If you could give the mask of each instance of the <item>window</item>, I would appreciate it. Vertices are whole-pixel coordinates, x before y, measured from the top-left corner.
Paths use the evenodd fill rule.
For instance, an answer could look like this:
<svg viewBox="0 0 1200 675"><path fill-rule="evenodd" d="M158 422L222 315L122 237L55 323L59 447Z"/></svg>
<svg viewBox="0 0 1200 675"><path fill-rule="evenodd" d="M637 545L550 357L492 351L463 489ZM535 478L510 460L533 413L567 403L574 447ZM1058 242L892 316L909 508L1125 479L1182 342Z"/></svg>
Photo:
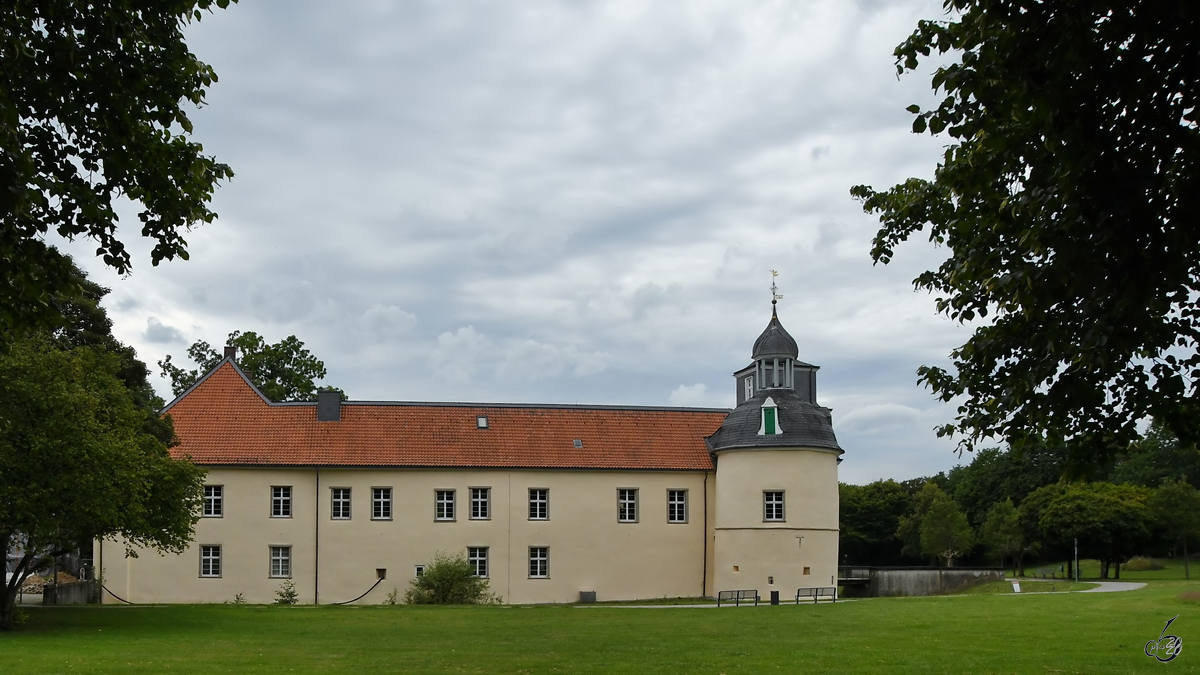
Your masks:
<svg viewBox="0 0 1200 675"><path fill-rule="evenodd" d="M777 406L771 397L768 397L761 406L761 421L758 435L776 435L783 434L784 431L780 423Z"/></svg>
<svg viewBox="0 0 1200 675"><path fill-rule="evenodd" d="M200 577L221 577L221 546L217 545L202 545L200 548Z"/></svg>
<svg viewBox="0 0 1200 675"><path fill-rule="evenodd" d="M488 547L468 547L468 561L471 567L474 576L484 578L488 577Z"/></svg>
<svg viewBox="0 0 1200 675"><path fill-rule="evenodd" d="M392 488L388 487L374 487L372 490L372 520L390 520L392 517Z"/></svg>
<svg viewBox="0 0 1200 675"><path fill-rule="evenodd" d="M687 523L687 490L667 490L668 520L669 523Z"/></svg>
<svg viewBox="0 0 1200 675"><path fill-rule="evenodd" d="M784 491L764 491L764 521L784 521Z"/></svg>
<svg viewBox="0 0 1200 675"><path fill-rule="evenodd" d="M542 488L529 488L529 520L548 520L548 505L549 501L548 494L548 489Z"/></svg>
<svg viewBox="0 0 1200 675"><path fill-rule="evenodd" d="M291 578L291 546L270 546L270 576L274 578Z"/></svg>
<svg viewBox="0 0 1200 675"><path fill-rule="evenodd" d="M529 578L549 578L548 568L549 556L547 547L530 547L529 552Z"/></svg>
<svg viewBox="0 0 1200 675"><path fill-rule="evenodd" d="M489 429L487 416L477 416L476 421L477 425L477 429Z"/></svg>
<svg viewBox="0 0 1200 675"><path fill-rule="evenodd" d="M618 489L618 522L637 522L637 489Z"/></svg>
<svg viewBox="0 0 1200 675"><path fill-rule="evenodd" d="M423 576L425 569L425 565L415 565L415 577L419 577Z"/></svg>
<svg viewBox="0 0 1200 675"><path fill-rule="evenodd" d="M578 448L582 448L583 446L583 441L580 439L573 439L573 447Z"/></svg>
<svg viewBox="0 0 1200 675"><path fill-rule="evenodd" d="M347 520L351 518L351 488L331 488L332 499L331 514L332 519L343 519Z"/></svg>
<svg viewBox="0 0 1200 675"><path fill-rule="evenodd" d="M471 508L470 519L486 519L490 518L490 488L470 488L471 498Z"/></svg>
<svg viewBox="0 0 1200 675"><path fill-rule="evenodd" d="M435 519L441 521L451 521L455 520L455 490L435 490Z"/></svg>
<svg viewBox="0 0 1200 675"><path fill-rule="evenodd" d="M204 485L203 517L223 517L223 486L219 485Z"/></svg>
<svg viewBox="0 0 1200 675"><path fill-rule="evenodd" d="M744 380L744 399L747 400L753 397L753 377L746 377Z"/></svg>
<svg viewBox="0 0 1200 675"><path fill-rule="evenodd" d="M271 517L291 518L291 502L292 490L291 486L272 486L272 496Z"/></svg>

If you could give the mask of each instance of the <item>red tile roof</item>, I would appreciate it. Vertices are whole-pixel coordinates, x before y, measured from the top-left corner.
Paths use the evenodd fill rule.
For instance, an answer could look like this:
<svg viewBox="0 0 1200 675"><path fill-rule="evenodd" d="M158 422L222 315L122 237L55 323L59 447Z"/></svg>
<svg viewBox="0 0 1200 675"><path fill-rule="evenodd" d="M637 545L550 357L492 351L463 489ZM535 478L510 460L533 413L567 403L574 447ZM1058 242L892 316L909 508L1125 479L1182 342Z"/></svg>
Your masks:
<svg viewBox="0 0 1200 675"><path fill-rule="evenodd" d="M270 404L231 362L226 361L167 407L181 444L171 450L175 456L189 456L200 465L303 465L342 466L714 470L714 465L705 439L719 428L729 411L708 409L641 408L467 404L373 403L343 402L340 422L317 422L317 404ZM488 430L476 429L476 416L488 416ZM574 439L582 439L582 448L574 447Z"/></svg>

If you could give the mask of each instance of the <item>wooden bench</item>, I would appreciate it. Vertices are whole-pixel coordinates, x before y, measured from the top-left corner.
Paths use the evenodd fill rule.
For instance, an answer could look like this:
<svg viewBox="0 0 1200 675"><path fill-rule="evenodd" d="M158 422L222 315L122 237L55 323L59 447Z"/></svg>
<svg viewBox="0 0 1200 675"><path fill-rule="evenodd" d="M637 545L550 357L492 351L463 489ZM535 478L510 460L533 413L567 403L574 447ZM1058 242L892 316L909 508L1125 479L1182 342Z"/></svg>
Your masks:
<svg viewBox="0 0 1200 675"><path fill-rule="evenodd" d="M717 598L717 605L720 606L723 600L725 602L733 601L735 606L739 606L741 601L753 601L756 606L759 602L759 598L757 590L746 589L748 590L735 590L719 591Z"/></svg>
<svg viewBox="0 0 1200 675"><path fill-rule="evenodd" d="M795 601L797 605L802 598L812 598L813 604L817 603L819 598L826 597L830 598L836 603L837 591L836 587L810 587L808 588L799 588L796 593Z"/></svg>

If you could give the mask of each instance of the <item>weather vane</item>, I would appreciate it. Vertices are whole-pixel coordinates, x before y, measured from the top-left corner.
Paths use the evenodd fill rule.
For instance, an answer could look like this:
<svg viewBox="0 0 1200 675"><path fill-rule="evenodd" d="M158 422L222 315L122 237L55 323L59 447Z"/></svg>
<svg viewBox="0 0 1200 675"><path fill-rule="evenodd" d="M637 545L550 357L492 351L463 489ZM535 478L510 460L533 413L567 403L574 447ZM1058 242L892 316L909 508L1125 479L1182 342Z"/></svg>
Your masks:
<svg viewBox="0 0 1200 675"><path fill-rule="evenodd" d="M778 272L772 269L770 271L772 275L772 280L771 289L773 298L772 300L772 304L775 305L779 299L783 299L784 296L778 293L778 289L774 279L778 276Z"/></svg>

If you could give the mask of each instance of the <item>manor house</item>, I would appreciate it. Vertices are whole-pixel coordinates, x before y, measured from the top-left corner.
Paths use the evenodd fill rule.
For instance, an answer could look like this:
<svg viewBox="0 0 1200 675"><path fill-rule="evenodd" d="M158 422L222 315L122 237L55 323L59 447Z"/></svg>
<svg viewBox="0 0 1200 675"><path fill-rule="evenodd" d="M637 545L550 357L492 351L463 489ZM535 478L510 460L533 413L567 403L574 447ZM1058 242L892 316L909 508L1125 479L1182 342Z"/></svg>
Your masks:
<svg viewBox="0 0 1200 675"><path fill-rule="evenodd" d="M95 562L110 593L137 603L218 603L241 597L252 603L272 603L284 580L292 580L302 603L381 603L393 589L401 594L438 551L461 552L507 603L573 602L592 591L600 601L714 595L720 590L749 589L790 597L799 588L837 584L839 448L828 409L816 403L816 366L799 361L796 343L772 311L771 321L753 346L752 363L734 374L737 406L733 410L659 407L341 401L338 393L322 393L316 402L272 403L241 372L233 352L167 407L181 443L171 451L207 469L203 506L193 545L179 555L144 550L127 558L123 541L100 541L94 547Z"/></svg>

